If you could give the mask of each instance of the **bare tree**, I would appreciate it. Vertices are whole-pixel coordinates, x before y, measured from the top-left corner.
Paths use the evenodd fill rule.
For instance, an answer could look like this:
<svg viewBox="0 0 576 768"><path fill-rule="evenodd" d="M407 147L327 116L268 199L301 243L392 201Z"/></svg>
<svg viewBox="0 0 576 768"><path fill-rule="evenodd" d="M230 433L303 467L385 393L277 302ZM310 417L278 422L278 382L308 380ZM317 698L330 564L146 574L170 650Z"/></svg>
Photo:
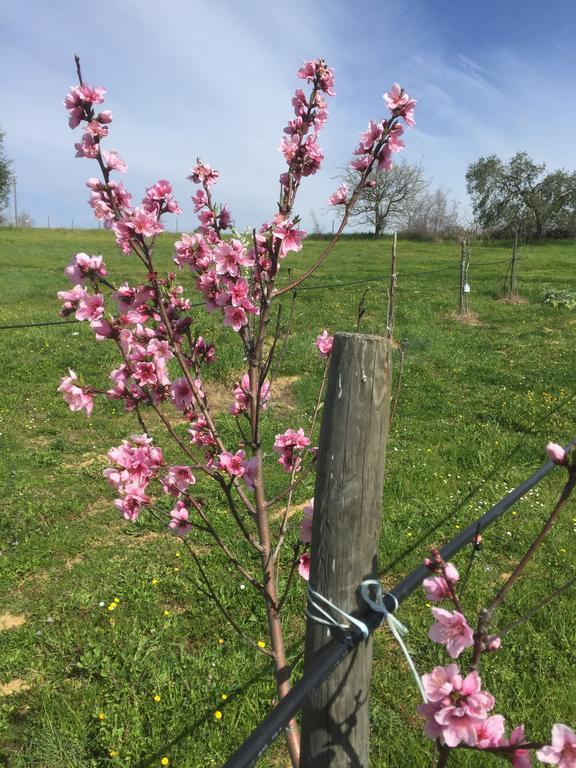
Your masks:
<svg viewBox="0 0 576 768"><path fill-rule="evenodd" d="M429 185L429 181L425 179L422 167L402 161L392 166L390 170L373 175L374 185L365 187L362 191L353 214L362 224L370 225L375 235L381 235L386 227L395 227L405 220L406 213ZM356 186L360 177L360 172L352 170L345 170L342 175L342 179L351 189Z"/></svg>
<svg viewBox="0 0 576 768"><path fill-rule="evenodd" d="M457 203L449 199L446 191L442 189L437 189L431 192L421 194L406 207L404 218L400 224L400 228L404 234L429 238L448 237L458 234L463 228L459 221L459 215Z"/></svg>

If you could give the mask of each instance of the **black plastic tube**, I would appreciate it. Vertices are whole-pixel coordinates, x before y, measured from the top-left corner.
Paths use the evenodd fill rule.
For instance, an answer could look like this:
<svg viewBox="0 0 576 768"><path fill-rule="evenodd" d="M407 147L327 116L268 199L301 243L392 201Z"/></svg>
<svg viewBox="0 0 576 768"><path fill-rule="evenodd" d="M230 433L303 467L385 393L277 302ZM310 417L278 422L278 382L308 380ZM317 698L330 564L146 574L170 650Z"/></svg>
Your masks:
<svg viewBox="0 0 576 768"><path fill-rule="evenodd" d="M228 760L222 768L250 768L282 732L288 723L303 706L309 696L363 639L361 631L354 626L330 641L322 650L306 673L266 717L241 746ZM541 467L530 477L439 550L446 561L459 551L514 504L554 469L556 465L550 461ZM401 581L384 599L388 612L394 612L396 600L399 605L430 575L430 571L423 565L416 568ZM359 616L366 625L371 633L381 624L383 617L381 613L370 610ZM574 439L565 449L570 450L576 443Z"/></svg>

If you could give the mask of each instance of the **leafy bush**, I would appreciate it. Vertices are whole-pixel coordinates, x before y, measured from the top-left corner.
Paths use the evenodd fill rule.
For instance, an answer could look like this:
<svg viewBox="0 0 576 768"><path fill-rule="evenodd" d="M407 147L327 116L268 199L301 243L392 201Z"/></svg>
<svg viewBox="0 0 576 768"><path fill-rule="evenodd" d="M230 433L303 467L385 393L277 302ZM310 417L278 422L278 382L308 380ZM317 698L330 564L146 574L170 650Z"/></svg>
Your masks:
<svg viewBox="0 0 576 768"><path fill-rule="evenodd" d="M576 309L576 295L573 291L566 289L558 289L551 287L546 287L541 294L541 303L550 305L555 308L565 308L569 310Z"/></svg>

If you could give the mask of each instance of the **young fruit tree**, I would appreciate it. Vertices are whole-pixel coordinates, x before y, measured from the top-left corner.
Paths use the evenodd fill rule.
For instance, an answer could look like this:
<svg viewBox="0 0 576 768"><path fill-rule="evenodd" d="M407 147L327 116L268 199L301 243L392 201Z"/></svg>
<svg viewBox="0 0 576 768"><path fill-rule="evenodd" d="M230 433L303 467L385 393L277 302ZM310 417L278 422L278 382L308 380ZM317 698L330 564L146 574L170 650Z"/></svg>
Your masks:
<svg viewBox="0 0 576 768"><path fill-rule="evenodd" d="M292 495L314 469L315 453L312 442L322 391L310 427L290 426L269 445L264 443L262 426L274 385L271 375L280 337L278 303L320 267L338 240L362 192L374 174L390 170L393 153L402 149L403 125L414 126L414 102L397 83L383 96L390 116L370 122L355 151L351 166L358 173L352 190L343 185L328 200L343 211L339 229L314 264L294 279L277 283L283 261L301 249L304 237L294 207L301 182L319 171L324 157L318 138L327 118L327 97L334 97L334 72L323 59L307 61L297 72L307 89L297 88L292 100L293 112L278 146L287 165L280 177L280 192L274 216L247 235L237 234L228 205L217 202L213 191L220 173L199 158L187 178L197 187L191 198L201 226L194 234L183 234L174 247L174 262L179 272L190 271L205 311L216 314L235 337L246 368L230 394L230 412L236 417L236 438L223 434L202 378L218 351L197 331L202 313L174 273L159 274L155 252L158 235L164 231L163 215L182 213L169 182L162 179L151 185L138 205L117 175L128 169L117 150L105 148L113 117L109 111L100 109L106 90L85 84L77 57L78 85L72 87L65 101L71 129L82 126L82 138L75 144L77 157L93 160L101 175L87 180L94 217L114 232L119 251L141 265L141 277L136 284L114 282L101 255L77 253L65 271L73 287L58 294L63 303L62 314L88 322L97 340L115 345L119 363L110 374L109 389L94 387L71 369L58 387L71 409L91 414L97 396L120 402L138 420L139 431L108 452L111 465L104 474L117 493L115 504L126 519L134 522L141 514L160 515L168 528L190 545L196 532L209 535L233 567L261 598L267 618L269 643L257 646L272 659L279 698L291 689L282 609L296 571L306 578L308 572L311 508L305 511L299 541L285 564L280 557L290 536ZM206 510L205 497L195 489L200 476L212 484L210 493L226 506L237 533L227 537ZM268 466L263 459L274 454L287 479L283 491L271 494L267 484ZM295 722L287 729L287 744L293 767L299 765L299 737ZM332 339L325 330L315 342L321 358L328 361ZM206 588L233 624L233 618L219 600L199 560L195 559ZM166 462L167 450L180 456L177 462Z"/></svg>

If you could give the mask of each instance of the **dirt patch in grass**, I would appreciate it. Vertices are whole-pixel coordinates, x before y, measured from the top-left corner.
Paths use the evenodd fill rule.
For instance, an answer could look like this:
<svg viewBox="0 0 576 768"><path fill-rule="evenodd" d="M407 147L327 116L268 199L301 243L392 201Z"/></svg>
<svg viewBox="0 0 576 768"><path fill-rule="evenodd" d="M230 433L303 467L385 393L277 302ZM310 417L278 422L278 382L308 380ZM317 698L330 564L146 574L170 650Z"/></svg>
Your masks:
<svg viewBox="0 0 576 768"><path fill-rule="evenodd" d="M0 684L0 697L7 696L23 692L30 689L31 686L24 681L18 678L14 678L14 679L6 683Z"/></svg>
<svg viewBox="0 0 576 768"><path fill-rule="evenodd" d="M272 408L278 412L292 411L296 408L296 404L294 395L293 386L300 379L300 376L289 376L279 377L273 381L271 396L270 400Z"/></svg>
<svg viewBox="0 0 576 768"><path fill-rule="evenodd" d="M289 411L294 410L296 406L293 391L293 384L299 380L299 376L286 376L276 378L273 382L270 400L270 407L278 411ZM235 382L241 380L240 374L231 385L217 381L209 381L204 383L204 388L211 410L215 413L229 412L230 407L234 400L232 392Z"/></svg>
<svg viewBox="0 0 576 768"><path fill-rule="evenodd" d="M459 322L464 325L479 326L484 325L479 319L477 314L471 311L464 315L461 315L456 312L452 312L450 315L450 319Z"/></svg>
<svg viewBox="0 0 576 768"><path fill-rule="evenodd" d="M0 614L0 631L3 631L18 627L22 625L26 622L26 617L22 615L16 615L8 613Z"/></svg>
<svg viewBox="0 0 576 768"><path fill-rule="evenodd" d="M288 517L291 518L295 513L303 511L304 507L310 505L308 500L299 504L292 504L289 513ZM285 510L285 506L281 506L279 510L271 516L271 519L282 519L284 515Z"/></svg>
<svg viewBox="0 0 576 768"><path fill-rule="evenodd" d="M496 299L499 303L516 305L519 304L529 304L529 299L519 295L515 297L505 296L501 296Z"/></svg>

